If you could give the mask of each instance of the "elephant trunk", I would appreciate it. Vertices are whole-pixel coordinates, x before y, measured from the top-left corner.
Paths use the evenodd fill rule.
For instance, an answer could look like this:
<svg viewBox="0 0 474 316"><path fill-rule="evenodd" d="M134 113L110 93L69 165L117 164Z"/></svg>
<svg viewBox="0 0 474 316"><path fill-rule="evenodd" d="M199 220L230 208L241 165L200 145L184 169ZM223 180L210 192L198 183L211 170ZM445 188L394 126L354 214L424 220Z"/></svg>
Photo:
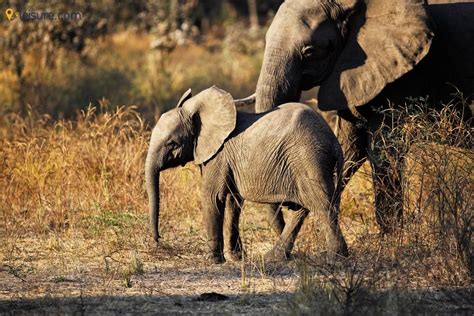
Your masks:
<svg viewBox="0 0 474 316"><path fill-rule="evenodd" d="M147 192L149 200L150 223L152 231L153 239L157 242L160 237L159 232L159 210L160 194L159 190L160 166L155 155L151 149L147 156L145 167L145 175Z"/></svg>
<svg viewBox="0 0 474 316"><path fill-rule="evenodd" d="M256 93L256 112L262 112L287 102L295 102L299 101L301 90L299 86L300 81L300 77L298 69L300 67L298 58L290 54L281 53L281 47L266 47L262 67L257 84Z"/></svg>

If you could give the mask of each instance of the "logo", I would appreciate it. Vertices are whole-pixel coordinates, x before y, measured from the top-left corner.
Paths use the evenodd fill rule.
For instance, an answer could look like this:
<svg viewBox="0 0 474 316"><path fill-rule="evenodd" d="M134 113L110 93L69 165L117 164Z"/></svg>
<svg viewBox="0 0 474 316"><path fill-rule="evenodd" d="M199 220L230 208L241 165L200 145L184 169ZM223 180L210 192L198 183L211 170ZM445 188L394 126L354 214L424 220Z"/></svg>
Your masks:
<svg viewBox="0 0 474 316"><path fill-rule="evenodd" d="M13 9L9 8L5 10L5 14L8 20L11 21L15 19L15 18L19 16L19 12L15 12Z"/></svg>

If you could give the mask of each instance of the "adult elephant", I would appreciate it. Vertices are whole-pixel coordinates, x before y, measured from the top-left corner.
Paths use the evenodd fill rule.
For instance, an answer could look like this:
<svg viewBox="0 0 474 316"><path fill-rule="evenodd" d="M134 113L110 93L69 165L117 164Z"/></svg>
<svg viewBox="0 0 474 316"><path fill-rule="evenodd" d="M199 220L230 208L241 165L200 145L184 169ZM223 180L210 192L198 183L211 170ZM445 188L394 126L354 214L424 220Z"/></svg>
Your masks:
<svg viewBox="0 0 474 316"><path fill-rule="evenodd" d="M445 3L427 4L422 1L410 0L287 0L281 5L266 34L266 44L263 62L256 90L256 111L261 112L284 103L299 100L302 91L319 85L318 100L319 108L324 111L337 110L339 121L338 137L344 150L346 165L345 184L367 158L371 162L375 194L376 218L383 232L389 232L402 212L402 191L399 181L399 170L390 170L388 159L381 159L374 132L384 123L390 126L392 119L379 111L388 105L388 100L396 104L401 104L410 96L429 96L434 107L451 98L456 88L471 96L474 90L474 3ZM280 232L284 224L280 211L274 225Z"/></svg>

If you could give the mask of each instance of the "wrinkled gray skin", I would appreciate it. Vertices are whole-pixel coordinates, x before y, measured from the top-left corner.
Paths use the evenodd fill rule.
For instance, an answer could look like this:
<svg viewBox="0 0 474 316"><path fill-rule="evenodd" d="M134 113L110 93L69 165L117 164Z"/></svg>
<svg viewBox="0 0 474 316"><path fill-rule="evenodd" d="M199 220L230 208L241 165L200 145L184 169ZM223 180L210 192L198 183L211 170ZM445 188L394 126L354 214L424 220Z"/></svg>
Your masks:
<svg viewBox="0 0 474 316"><path fill-rule="evenodd" d="M257 114L237 112L232 95L213 86L192 98L189 92L184 95L176 108L162 115L153 130L146 162L146 180L149 199L151 226L154 238L157 242L159 237L159 177L162 170L186 164L191 161L200 166L202 175L201 204L208 241L210 259L216 263L224 262L224 242L223 225L226 200L227 195L233 207L229 222L230 237L228 248L233 259L239 259L242 251L238 227L240 209L244 200L285 205L294 211L293 220L287 224L274 248L269 254L280 258L289 256L302 223L309 212L318 212L321 216L321 224L326 232L327 252L347 256L347 246L338 225L338 214L340 195L339 177L343 163L342 150L335 136L322 118L307 106L299 103L291 103L280 106L269 112Z"/></svg>
<svg viewBox="0 0 474 316"><path fill-rule="evenodd" d="M262 112L284 103L298 101L302 91L319 85L318 100L320 110L337 110L339 118L338 137L344 151L345 165L344 186L367 158L371 162L375 192L376 217L383 233L390 232L396 225L402 213L402 203L396 205L395 200L402 201L402 191L400 183L400 170L390 170L388 160L381 159L377 148L380 140L371 136L384 123L390 126L392 117L380 114L380 109L386 108L389 100L396 104L403 104L407 97L429 95L433 107L437 107L451 99L456 87L472 100L474 88L474 3L450 3L446 1L438 1L426 7L421 1L411 0L388 1L384 0L287 0L280 7L266 35L266 44L263 63L256 91L256 111ZM284 228L283 218L274 206L269 211L271 215L277 213L274 224L275 230L280 231ZM471 117L470 109L460 109L467 120Z"/></svg>

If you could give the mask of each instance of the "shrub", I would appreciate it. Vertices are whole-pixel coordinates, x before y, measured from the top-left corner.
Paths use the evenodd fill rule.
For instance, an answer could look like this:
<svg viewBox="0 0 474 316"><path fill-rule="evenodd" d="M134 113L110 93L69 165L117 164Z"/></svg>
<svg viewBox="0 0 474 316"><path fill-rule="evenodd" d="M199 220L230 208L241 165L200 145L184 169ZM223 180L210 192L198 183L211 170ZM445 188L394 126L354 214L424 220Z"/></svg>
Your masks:
<svg viewBox="0 0 474 316"><path fill-rule="evenodd" d="M423 98L409 99L405 106L392 106L383 113L394 118L391 126L382 126L378 133L381 140L378 144L381 155L389 158L391 170L400 167L400 161L405 161L401 180L404 194L403 201L396 200L390 201L391 204L404 203L403 235L406 242L410 242L427 252L432 259L434 255L443 259L437 263L445 270L441 274L457 283L465 283L467 275L473 276L474 268L472 242L473 208L473 194L474 190L473 181L474 168L473 133L470 120L463 117L460 108L467 108L466 100L458 96L440 110L431 108L427 99ZM401 179L390 178L395 182ZM390 188L392 183L386 183Z"/></svg>

